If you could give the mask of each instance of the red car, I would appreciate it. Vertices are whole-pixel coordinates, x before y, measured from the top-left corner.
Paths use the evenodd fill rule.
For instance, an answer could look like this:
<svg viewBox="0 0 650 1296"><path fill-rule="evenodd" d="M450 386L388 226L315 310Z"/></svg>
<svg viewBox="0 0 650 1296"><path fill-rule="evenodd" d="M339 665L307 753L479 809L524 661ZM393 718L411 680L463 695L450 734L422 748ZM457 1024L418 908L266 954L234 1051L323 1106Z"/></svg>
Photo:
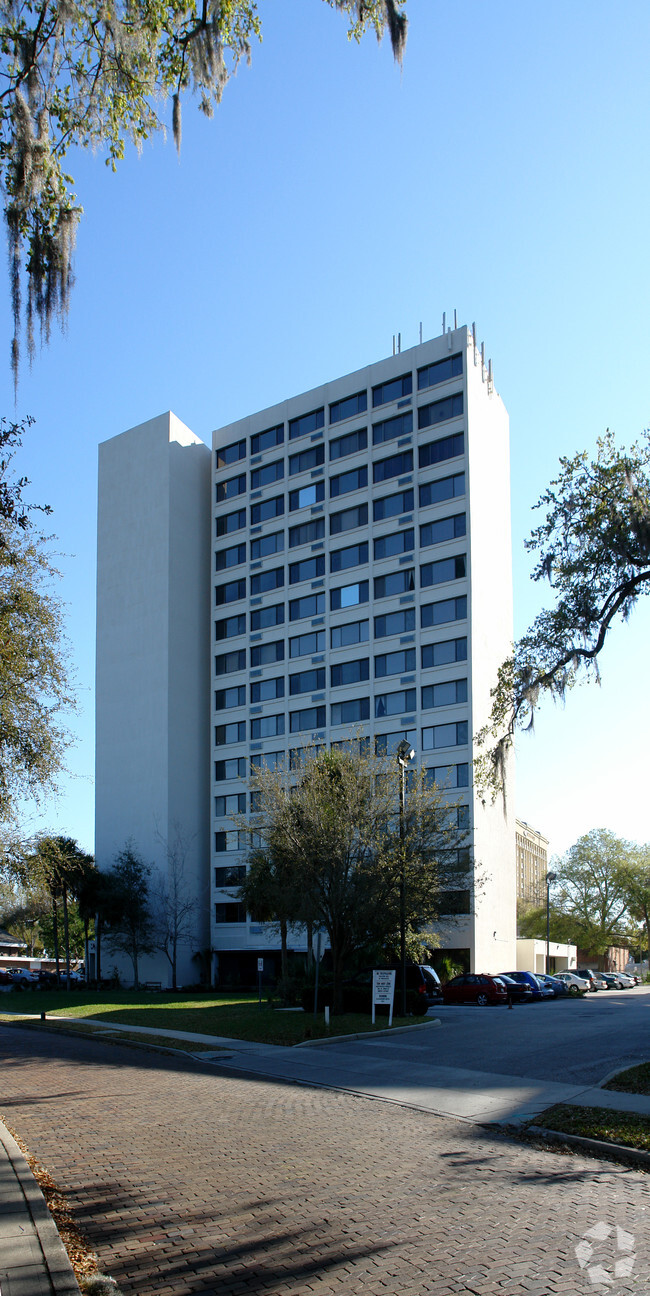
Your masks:
<svg viewBox="0 0 650 1296"><path fill-rule="evenodd" d="M508 996L506 986L499 978L483 974L464 974L456 977L442 987L443 1002L447 1004L462 1003L474 1003L480 1006L491 1004L507 1003Z"/></svg>

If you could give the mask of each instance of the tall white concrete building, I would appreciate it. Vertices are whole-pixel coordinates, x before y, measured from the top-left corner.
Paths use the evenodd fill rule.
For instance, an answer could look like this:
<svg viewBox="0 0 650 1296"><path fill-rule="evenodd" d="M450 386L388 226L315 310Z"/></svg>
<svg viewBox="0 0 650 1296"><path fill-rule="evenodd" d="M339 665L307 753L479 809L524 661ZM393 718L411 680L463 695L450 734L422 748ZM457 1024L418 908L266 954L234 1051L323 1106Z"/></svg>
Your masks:
<svg viewBox="0 0 650 1296"><path fill-rule="evenodd" d="M142 847L158 802L201 843L194 875L204 917L209 886L209 937L220 979L252 976L257 956L274 962L278 939L268 927L252 923L232 892L245 871L245 852L229 817L249 807L246 779L250 764L282 762L308 743L330 744L362 728L388 753L405 735L433 776L460 805L459 819L471 829L476 886L469 906L467 889L459 890L456 918L444 934L444 945L469 967L492 972L515 964L515 831L508 807L484 805L472 786L473 737L488 717L491 687L512 640L508 418L470 330L459 328L215 431L211 479L201 444L170 415L135 429L101 447L99 543L97 849L99 864L129 835ZM141 512L137 554L128 544L124 511ZM151 452L171 487L162 493L150 483L147 463ZM155 538L162 530L169 541L165 560ZM157 574L150 589L144 575L149 567ZM135 672L128 645L137 640ZM205 756L207 719L212 749ZM123 741L130 722L135 741Z"/></svg>

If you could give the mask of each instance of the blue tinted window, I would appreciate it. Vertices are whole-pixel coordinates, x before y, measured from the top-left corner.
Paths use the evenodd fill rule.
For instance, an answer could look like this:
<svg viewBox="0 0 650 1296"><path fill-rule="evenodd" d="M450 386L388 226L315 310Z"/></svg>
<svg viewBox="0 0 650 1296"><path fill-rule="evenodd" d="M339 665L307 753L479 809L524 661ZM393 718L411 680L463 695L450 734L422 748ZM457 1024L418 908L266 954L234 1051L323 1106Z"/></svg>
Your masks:
<svg viewBox="0 0 650 1296"><path fill-rule="evenodd" d="M368 440L367 435L367 428L356 430L347 434L331 440L329 445L330 453L330 460L335 460L366 449Z"/></svg>
<svg viewBox="0 0 650 1296"><path fill-rule="evenodd" d="M422 646L421 652L423 669L467 660L467 637L462 637Z"/></svg>
<svg viewBox="0 0 650 1296"><path fill-rule="evenodd" d="M293 475L297 473L310 470L324 463L325 451L324 443L321 443L308 449L290 456L289 461L289 475Z"/></svg>
<svg viewBox="0 0 650 1296"><path fill-rule="evenodd" d="M255 525L282 515L284 512L284 496L281 495L276 497L262 501L251 506L251 524Z"/></svg>
<svg viewBox="0 0 650 1296"><path fill-rule="evenodd" d="M253 610L250 614L250 625L251 631L256 631L282 624L284 623L285 615L284 604L280 604L268 606Z"/></svg>
<svg viewBox="0 0 650 1296"><path fill-rule="evenodd" d="M368 698L359 698L331 704L331 724L336 725L356 723L368 719L370 712L370 703Z"/></svg>
<svg viewBox="0 0 650 1296"><path fill-rule="evenodd" d="M363 542L359 544L354 545L335 551L330 554L330 572L336 572L366 563L368 560L368 542Z"/></svg>
<svg viewBox="0 0 650 1296"><path fill-rule="evenodd" d="M280 552L284 551L284 532L279 531L251 540L251 561Z"/></svg>
<svg viewBox="0 0 650 1296"><path fill-rule="evenodd" d="M379 444L411 433L413 428L413 415L411 410L406 413L373 425L373 445Z"/></svg>
<svg viewBox="0 0 650 1296"><path fill-rule="evenodd" d="M369 680L369 658L364 658L336 664L330 667L330 683L332 687L339 687Z"/></svg>
<svg viewBox="0 0 650 1296"><path fill-rule="evenodd" d="M390 535L379 537L374 540L374 558L378 560L408 552L414 548L414 530L410 528L405 528L398 532Z"/></svg>
<svg viewBox="0 0 650 1296"><path fill-rule="evenodd" d="M318 555L303 560L299 562L291 563L289 570L289 579L290 583L297 583L306 580L310 580L324 575L325 569L325 560L324 555Z"/></svg>
<svg viewBox="0 0 650 1296"><path fill-rule="evenodd" d="M291 527L289 531L289 547L294 547L317 541L323 538L325 533L325 521L323 517Z"/></svg>
<svg viewBox="0 0 650 1296"><path fill-rule="evenodd" d="M275 678L257 681L250 684L250 699L251 703L258 703L279 698L283 698L285 694L285 682L283 677L275 677Z"/></svg>
<svg viewBox="0 0 650 1296"><path fill-rule="evenodd" d="M325 688L325 668L321 667L292 674L289 678L290 684L290 695L296 695L308 692L310 693L317 692Z"/></svg>
<svg viewBox="0 0 650 1296"><path fill-rule="evenodd" d="M421 485L419 489L419 498L420 508L465 494L465 473L459 473Z"/></svg>
<svg viewBox="0 0 650 1296"><path fill-rule="evenodd" d="M257 454L283 443L284 439L284 425L282 424L256 434L251 437L251 455Z"/></svg>
<svg viewBox="0 0 650 1296"><path fill-rule="evenodd" d="M215 675L219 675L233 673L245 669L245 661L246 655L244 650L238 650L227 653L221 654L215 656Z"/></svg>
<svg viewBox="0 0 650 1296"><path fill-rule="evenodd" d="M430 404L422 406L418 409L418 427L422 429L459 416L463 414L464 408L463 392L460 392Z"/></svg>
<svg viewBox="0 0 650 1296"><path fill-rule="evenodd" d="M369 621L366 619L331 628L331 647L336 648L355 644L368 641L369 635Z"/></svg>
<svg viewBox="0 0 650 1296"><path fill-rule="evenodd" d="M407 608L402 610L374 617L374 637L377 638L406 633L415 630L415 608Z"/></svg>
<svg viewBox="0 0 650 1296"><path fill-rule="evenodd" d="M376 483L411 472L413 468L413 454L411 450L396 454L373 464L373 481Z"/></svg>
<svg viewBox="0 0 650 1296"><path fill-rule="evenodd" d="M252 646L250 649L250 663L251 667L256 667L271 664L284 659L284 640Z"/></svg>
<svg viewBox="0 0 650 1296"><path fill-rule="evenodd" d="M458 679L422 687L422 709L429 709L467 702L467 679Z"/></svg>
<svg viewBox="0 0 650 1296"><path fill-rule="evenodd" d="M245 686L241 685L215 691L214 700L215 711L223 710L245 705Z"/></svg>
<svg viewBox="0 0 650 1296"><path fill-rule="evenodd" d="M443 600L427 605L421 605L421 627L426 628L445 623L466 618L467 614L467 599L465 595L460 597Z"/></svg>
<svg viewBox="0 0 650 1296"><path fill-rule="evenodd" d="M418 370L418 390L423 390L463 374L463 356L461 352L452 356L423 367Z"/></svg>
<svg viewBox="0 0 650 1296"><path fill-rule="evenodd" d="M375 677L377 678L414 671L416 659L415 648L409 648L375 656Z"/></svg>
<svg viewBox="0 0 650 1296"><path fill-rule="evenodd" d="M246 582L244 578L239 580L232 581L215 587L215 603L217 606L244 598L246 594Z"/></svg>
<svg viewBox="0 0 650 1296"><path fill-rule="evenodd" d="M367 393L365 390L352 396L330 404L329 411L330 423L334 423L357 415L366 411L367 407Z"/></svg>
<svg viewBox="0 0 650 1296"><path fill-rule="evenodd" d="M284 460L277 460L251 471L251 490L263 487L276 481L281 480L284 476Z"/></svg>
<svg viewBox="0 0 650 1296"><path fill-rule="evenodd" d="M245 527L246 523L246 508L236 510L228 514L223 514L216 518L216 535L217 537L234 532Z"/></svg>
<svg viewBox="0 0 650 1296"><path fill-rule="evenodd" d="M437 562L421 565L420 572L421 588L461 578L466 575L466 564L465 555L457 555L457 556L441 560Z"/></svg>
<svg viewBox="0 0 650 1296"><path fill-rule="evenodd" d="M291 658L322 652L325 650L325 630L319 630L292 637L289 642Z"/></svg>
<svg viewBox="0 0 650 1296"><path fill-rule="evenodd" d="M414 492L411 488L382 498L373 502L373 515L374 521L386 520L391 517L409 512L414 506Z"/></svg>
<svg viewBox="0 0 650 1296"><path fill-rule="evenodd" d="M337 475L330 478L330 496L333 498L352 491L366 487L368 480L368 471L365 465Z"/></svg>
<svg viewBox="0 0 650 1296"><path fill-rule="evenodd" d="M314 431L324 426L324 407L316 410L289 421L289 439L294 439Z"/></svg>
<svg viewBox="0 0 650 1296"><path fill-rule="evenodd" d="M217 469L221 469L241 460L246 457L246 444L245 440L240 440L216 450L216 463Z"/></svg>
<svg viewBox="0 0 650 1296"><path fill-rule="evenodd" d="M289 492L289 508L291 512L314 504L323 500L325 493L324 481L310 484Z"/></svg>
<svg viewBox="0 0 650 1296"><path fill-rule="evenodd" d="M276 568L257 573L251 576L251 595L258 595L284 586L284 567Z"/></svg>
<svg viewBox="0 0 650 1296"><path fill-rule="evenodd" d="M466 513L456 514L420 526L420 544L422 548L466 535Z"/></svg>
<svg viewBox="0 0 650 1296"><path fill-rule="evenodd" d="M383 694L375 696L375 717L380 718L392 715L401 715L416 709L416 690L412 688Z"/></svg>
<svg viewBox="0 0 650 1296"><path fill-rule="evenodd" d="M221 570L226 569L243 563L246 559L246 547L245 542L237 545L224 548L217 549L215 556L215 570Z"/></svg>
<svg viewBox="0 0 650 1296"><path fill-rule="evenodd" d="M302 730L312 730L323 728L326 722L326 710L324 706L318 706L290 713L290 732L298 732Z"/></svg>
<svg viewBox="0 0 650 1296"><path fill-rule="evenodd" d="M334 589L330 591L330 606L332 610L338 610L357 605L368 601L369 587L368 581L366 580Z"/></svg>
<svg viewBox="0 0 650 1296"><path fill-rule="evenodd" d="M325 596L323 592L318 594L306 595L301 598L291 600L289 604L289 617L290 621L319 615L325 611Z"/></svg>
<svg viewBox="0 0 650 1296"><path fill-rule="evenodd" d="M330 515L330 535L339 534L347 530L367 525L368 521L368 504L362 504Z"/></svg>
<svg viewBox="0 0 650 1296"><path fill-rule="evenodd" d="M388 574L384 576L374 577L374 595L376 599L405 593L415 589L415 569L411 568Z"/></svg>
<svg viewBox="0 0 650 1296"><path fill-rule="evenodd" d="M373 408L378 406L412 394L412 374L408 373L378 385L372 388Z"/></svg>
<svg viewBox="0 0 650 1296"><path fill-rule="evenodd" d="M245 614L240 614L223 619L215 622L215 640L221 640L230 637L234 637L245 633Z"/></svg>
<svg viewBox="0 0 650 1296"><path fill-rule="evenodd" d="M220 482L216 484L216 502L219 503L242 494L246 493L246 474L242 473Z"/></svg>
<svg viewBox="0 0 650 1296"><path fill-rule="evenodd" d="M459 433L452 436L442 438L436 441L420 446L419 451L419 467L423 468L431 465L464 454L464 433Z"/></svg>

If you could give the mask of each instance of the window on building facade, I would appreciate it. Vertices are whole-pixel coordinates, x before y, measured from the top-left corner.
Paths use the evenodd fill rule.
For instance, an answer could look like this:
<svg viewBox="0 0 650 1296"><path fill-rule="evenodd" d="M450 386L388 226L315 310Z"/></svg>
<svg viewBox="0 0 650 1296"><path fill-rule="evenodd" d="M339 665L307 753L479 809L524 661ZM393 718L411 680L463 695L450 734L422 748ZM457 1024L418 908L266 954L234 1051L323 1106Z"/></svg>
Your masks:
<svg viewBox="0 0 650 1296"><path fill-rule="evenodd" d="M433 403L421 406L418 410L418 428L422 429L462 415L464 411L464 399L461 391Z"/></svg>
<svg viewBox="0 0 650 1296"><path fill-rule="evenodd" d="M325 486L324 481L319 481L291 491L289 493L289 510L294 511L313 505L324 500L325 494Z"/></svg>
<svg viewBox="0 0 650 1296"><path fill-rule="evenodd" d="M216 486L216 502L219 503L246 493L246 474L242 473L220 482Z"/></svg>
<svg viewBox="0 0 650 1296"><path fill-rule="evenodd" d="M310 654L318 653L325 650L325 630L319 630L292 637L289 642L290 652L290 657L294 658Z"/></svg>
<svg viewBox="0 0 650 1296"><path fill-rule="evenodd" d="M368 562L368 542L362 542L360 543L337 550L330 553L330 572L336 572L341 571L355 566L364 564Z"/></svg>
<svg viewBox="0 0 650 1296"><path fill-rule="evenodd" d="M329 452L330 462L367 449L368 439L367 428L357 429L339 437L330 439Z"/></svg>
<svg viewBox="0 0 650 1296"><path fill-rule="evenodd" d="M467 660L467 637L462 637L422 646L421 651L422 668L424 669Z"/></svg>
<svg viewBox="0 0 650 1296"><path fill-rule="evenodd" d="M234 793L236 794L214 796L214 812L216 817L223 817L245 813L246 809L246 793Z"/></svg>
<svg viewBox="0 0 650 1296"><path fill-rule="evenodd" d="M284 735L285 731L285 718L284 714L276 714L274 715L257 717L250 720L250 736L252 740Z"/></svg>
<svg viewBox="0 0 650 1296"><path fill-rule="evenodd" d="M368 473L367 466L362 466L334 476L330 478L330 497L335 498L346 493L365 488L368 483Z"/></svg>
<svg viewBox="0 0 650 1296"><path fill-rule="evenodd" d="M466 720L422 728L422 750L429 750L439 748L466 745L468 740L468 722Z"/></svg>
<svg viewBox="0 0 650 1296"><path fill-rule="evenodd" d="M325 610L325 593L320 593L316 594L307 595L289 601L289 617L290 621L294 621L308 617L313 617L322 614Z"/></svg>
<svg viewBox="0 0 650 1296"><path fill-rule="evenodd" d="M284 677L276 677L274 678L250 682L250 700L252 704L285 697L285 682Z"/></svg>
<svg viewBox="0 0 650 1296"><path fill-rule="evenodd" d="M415 670L416 662L416 655L415 648L409 648L375 656L375 678L407 673Z"/></svg>
<svg viewBox="0 0 650 1296"><path fill-rule="evenodd" d="M364 390L354 395L337 401L330 404L329 409L329 420L331 424L356 416L366 411L367 407L367 392Z"/></svg>
<svg viewBox="0 0 650 1296"><path fill-rule="evenodd" d="M462 764L447 765L436 767L430 767L424 771L426 780L429 785L437 784L441 788L469 787L469 766L466 762Z"/></svg>
<svg viewBox="0 0 650 1296"><path fill-rule="evenodd" d="M290 456L289 461L289 475L294 475L303 472L311 470L323 464L325 456L325 448L322 442L317 445L299 452Z"/></svg>
<svg viewBox="0 0 650 1296"><path fill-rule="evenodd" d="M324 728L326 721L326 710L325 706L316 706L311 708L295 711L290 713L290 732L297 732L305 730L315 730Z"/></svg>
<svg viewBox="0 0 650 1296"><path fill-rule="evenodd" d="M412 373L406 373L394 379L386 381L373 387L372 392L372 398L373 408L412 394Z"/></svg>
<svg viewBox="0 0 650 1296"><path fill-rule="evenodd" d="M251 525L257 525L276 518L284 513L284 496L280 495L251 505Z"/></svg>
<svg viewBox="0 0 650 1296"><path fill-rule="evenodd" d="M244 881L246 874L246 865L228 865L216 867L214 871L215 888L224 888L232 886L240 886Z"/></svg>
<svg viewBox="0 0 650 1296"><path fill-rule="evenodd" d="M464 454L464 433L459 433L452 436L444 437L432 442L419 446L419 465L420 469Z"/></svg>
<svg viewBox="0 0 650 1296"><path fill-rule="evenodd" d="M215 554L215 571L226 569L246 562L246 547L245 543L236 545L217 550Z"/></svg>
<svg viewBox="0 0 650 1296"><path fill-rule="evenodd" d="M467 702L468 698L467 678L442 682L437 684L424 686L422 690L422 708L427 709Z"/></svg>
<svg viewBox="0 0 650 1296"><path fill-rule="evenodd" d="M225 710L244 705L245 703L245 686L241 685L215 691L214 697L215 711Z"/></svg>
<svg viewBox="0 0 650 1296"><path fill-rule="evenodd" d="M290 583L299 583L306 580L312 580L324 575L325 571L325 560L324 555L320 554L297 562L291 563L289 569L289 579Z"/></svg>
<svg viewBox="0 0 650 1296"><path fill-rule="evenodd" d="M417 734L415 730L408 730L400 729L398 731L386 734L380 734L375 736L375 750L378 755L387 756L392 756L396 754L398 746L405 738L413 748L417 742Z"/></svg>
<svg viewBox="0 0 650 1296"><path fill-rule="evenodd" d="M373 424L373 445L381 444L411 434L413 430L413 414L410 410L401 415Z"/></svg>
<svg viewBox="0 0 650 1296"><path fill-rule="evenodd" d="M413 467L413 452L409 450L378 461L373 464L373 483L378 483L394 477L402 476L412 471Z"/></svg>
<svg viewBox="0 0 650 1296"><path fill-rule="evenodd" d="M410 711L414 711L416 707L416 688L412 688L376 695L374 700L375 718L381 718L387 716L405 714Z"/></svg>
<svg viewBox="0 0 650 1296"><path fill-rule="evenodd" d="M296 547L304 544L311 543L321 540L325 534L325 520L322 516L312 521L307 522L290 527L289 532L289 547Z"/></svg>
<svg viewBox="0 0 650 1296"><path fill-rule="evenodd" d="M231 652L215 655L215 676L231 673L245 669L245 661L246 657L245 650L237 650Z"/></svg>
<svg viewBox="0 0 650 1296"><path fill-rule="evenodd" d="M283 603L255 609L250 614L250 623L251 631L256 631L276 626L284 623L285 617L285 608Z"/></svg>
<svg viewBox="0 0 650 1296"><path fill-rule="evenodd" d="M215 726L214 737L214 742L215 746L224 745L245 741L245 722L232 722L232 723L219 725Z"/></svg>
<svg viewBox="0 0 650 1296"><path fill-rule="evenodd" d="M463 356L461 352L430 364L419 369L417 375L418 390L423 390L463 374Z"/></svg>
<svg viewBox="0 0 650 1296"><path fill-rule="evenodd" d="M420 507L426 507L465 494L465 473L459 473L422 484L419 488L419 499Z"/></svg>
<svg viewBox="0 0 650 1296"><path fill-rule="evenodd" d="M230 781L245 777L247 772L247 763L246 759L242 757L218 760L214 763L214 782Z"/></svg>
<svg viewBox="0 0 650 1296"><path fill-rule="evenodd" d="M368 698L357 698L350 700L332 703L330 709L332 725L353 724L368 720L370 712L370 703Z"/></svg>
<svg viewBox="0 0 650 1296"><path fill-rule="evenodd" d="M272 462L251 470L250 481L251 490L259 489L283 479L284 475L284 460L277 460Z"/></svg>
<svg viewBox="0 0 650 1296"><path fill-rule="evenodd" d="M225 639L238 636L245 633L246 627L245 618L245 614L240 614L215 621L215 640L219 641Z"/></svg>
<svg viewBox="0 0 650 1296"><path fill-rule="evenodd" d="M279 552L283 552L284 548L284 531L279 531L251 540L251 561L255 561Z"/></svg>
<svg viewBox="0 0 650 1296"><path fill-rule="evenodd" d="M462 578L466 575L466 555L458 555L446 559L442 559L436 562L420 565L420 583L422 588Z"/></svg>
<svg viewBox="0 0 650 1296"><path fill-rule="evenodd" d="M373 518L375 522L387 519L394 516L407 513L414 508L414 490L410 488L373 501Z"/></svg>
<svg viewBox="0 0 650 1296"><path fill-rule="evenodd" d="M252 755L250 759L250 764L254 769L277 770L282 770L285 765L285 751L274 751L272 752L260 753Z"/></svg>
<svg viewBox="0 0 650 1296"><path fill-rule="evenodd" d="M217 830L215 833L215 851L219 853L228 852L232 852L246 848L246 833L235 830Z"/></svg>
<svg viewBox="0 0 650 1296"><path fill-rule="evenodd" d="M339 534L348 530L367 525L368 521L368 504L361 504L330 515L330 535Z"/></svg>
<svg viewBox="0 0 650 1296"><path fill-rule="evenodd" d="M322 407L289 421L289 440L294 439L315 431L324 426L324 408Z"/></svg>
<svg viewBox="0 0 650 1296"><path fill-rule="evenodd" d="M251 668L272 664L278 661L284 660L284 641L280 640L264 644L254 645L250 647L250 662Z"/></svg>
<svg viewBox="0 0 650 1296"><path fill-rule="evenodd" d="M339 687L369 680L369 658L363 658L335 664L330 666L330 681L331 687Z"/></svg>
<svg viewBox="0 0 650 1296"><path fill-rule="evenodd" d="M216 924L243 923L247 921L246 909L242 904L234 902L226 903L215 903L215 920Z"/></svg>
<svg viewBox="0 0 650 1296"><path fill-rule="evenodd" d="M246 525L246 509L239 509L227 514L223 514L216 518L216 534L217 538L244 528Z"/></svg>
<svg viewBox="0 0 650 1296"><path fill-rule="evenodd" d="M374 559L379 560L400 555L414 549L414 528L405 528L397 533L378 537L374 541Z"/></svg>
<svg viewBox="0 0 650 1296"><path fill-rule="evenodd" d="M283 443L284 441L284 424L281 424L251 436L251 455L256 455Z"/></svg>
<svg viewBox="0 0 650 1296"><path fill-rule="evenodd" d="M289 679L290 685L290 695L296 695L309 692L309 693L321 691L325 688L325 667L319 667L290 675Z"/></svg>
<svg viewBox="0 0 650 1296"><path fill-rule="evenodd" d="M467 618L467 599L465 595L454 599L447 599L431 604L421 606L421 628L427 628L444 623Z"/></svg>
<svg viewBox="0 0 650 1296"><path fill-rule="evenodd" d="M331 610L338 610L364 603L368 601L369 593L369 582L366 580L334 589L330 591L330 604Z"/></svg>
<svg viewBox="0 0 650 1296"><path fill-rule="evenodd" d="M242 599L246 596L246 583L245 578L236 580L215 586L215 605L218 606Z"/></svg>
<svg viewBox="0 0 650 1296"><path fill-rule="evenodd" d="M250 589L251 595L259 595L279 588L284 585L284 568L281 567L273 569L269 569L252 575L250 579Z"/></svg>
<svg viewBox="0 0 650 1296"><path fill-rule="evenodd" d="M413 567L374 578L374 595L375 599L398 595L411 591L415 589L415 573Z"/></svg>
<svg viewBox="0 0 650 1296"><path fill-rule="evenodd" d="M420 526L420 547L426 547L466 535L466 517L465 513L453 515Z"/></svg>
<svg viewBox="0 0 650 1296"><path fill-rule="evenodd" d="M217 449L216 454L216 463L217 469L222 469L246 457L246 444L245 440L239 440L224 447Z"/></svg>
<svg viewBox="0 0 650 1296"><path fill-rule="evenodd" d="M353 622L340 626L332 627L330 631L331 643L331 648L338 648L368 641L369 635L369 621L366 619Z"/></svg>
<svg viewBox="0 0 650 1296"><path fill-rule="evenodd" d="M415 630L415 608L409 608L374 617L374 637L378 638L407 633Z"/></svg>

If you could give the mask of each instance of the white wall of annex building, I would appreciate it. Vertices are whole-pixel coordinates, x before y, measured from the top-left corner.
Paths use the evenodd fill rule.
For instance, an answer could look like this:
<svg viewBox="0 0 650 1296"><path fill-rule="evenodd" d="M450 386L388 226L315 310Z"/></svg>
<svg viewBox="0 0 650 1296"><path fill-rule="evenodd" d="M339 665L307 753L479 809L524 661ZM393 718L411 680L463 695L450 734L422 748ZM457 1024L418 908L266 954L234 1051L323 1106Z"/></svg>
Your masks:
<svg viewBox="0 0 650 1296"><path fill-rule="evenodd" d="M198 977L190 955L208 942L207 882L209 794L209 603L210 581L210 450L170 412L102 443L99 452L96 706L96 855L99 868L107 869L128 840L147 862L166 870L166 845L180 835L187 858L187 883L197 899L196 933L192 945L183 950L178 969L180 983ZM163 954L146 960L141 978L167 981L169 965ZM121 967L127 980L131 969Z"/></svg>

